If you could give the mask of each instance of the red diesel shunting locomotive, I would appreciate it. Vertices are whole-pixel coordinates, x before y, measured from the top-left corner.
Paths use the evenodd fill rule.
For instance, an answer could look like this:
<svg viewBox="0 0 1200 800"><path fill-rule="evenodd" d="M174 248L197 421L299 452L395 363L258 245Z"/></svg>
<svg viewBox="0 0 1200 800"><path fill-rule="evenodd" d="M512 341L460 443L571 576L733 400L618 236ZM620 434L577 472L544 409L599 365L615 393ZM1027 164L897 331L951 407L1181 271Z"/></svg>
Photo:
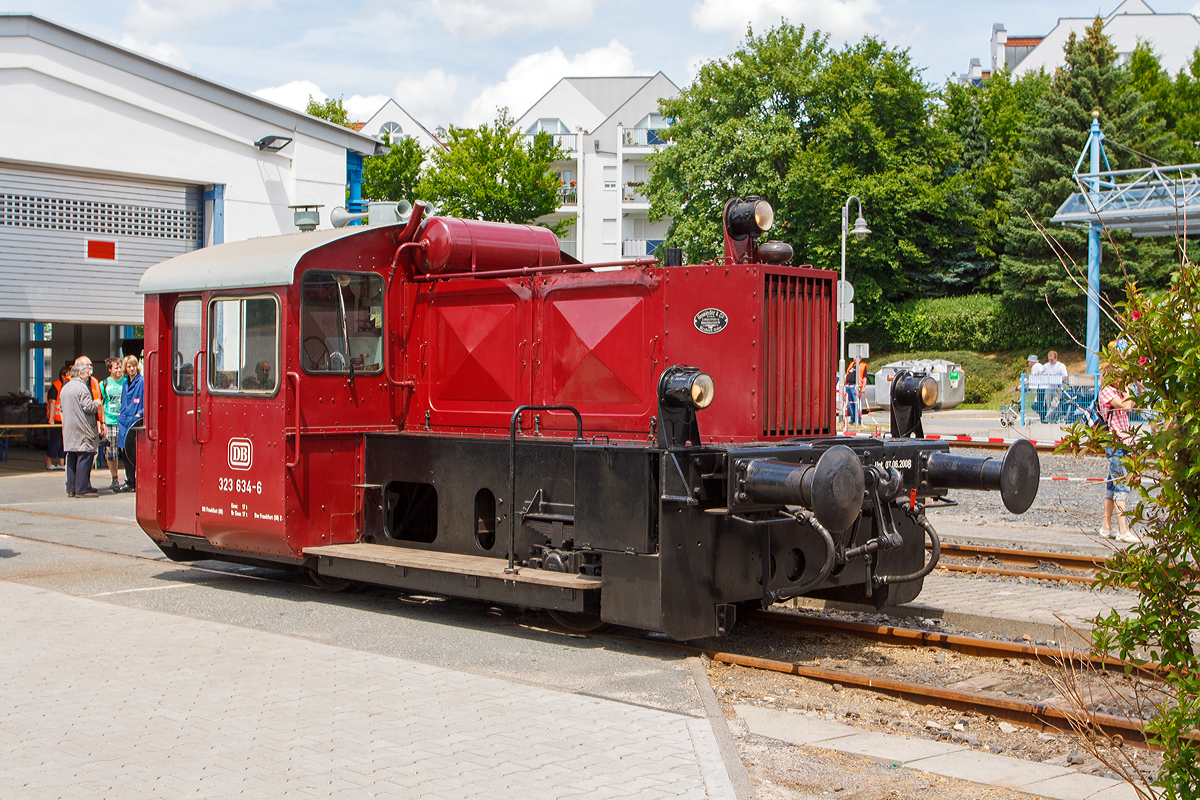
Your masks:
<svg viewBox="0 0 1200 800"><path fill-rule="evenodd" d="M725 206L725 259L683 266L677 251L598 272L560 252L553 234L535 227L426 216L420 202L406 222L243 241L199 250L152 267L144 276L147 408L144 429L137 430L138 524L175 560L215 559L309 570L319 583L361 581L576 614L689 639L728 632L740 603L764 604L803 594L883 605L913 600L938 557L937 536L924 517L922 500L952 488L999 489L1009 510L1024 512L1037 491L1038 461L1032 448L1016 446L1002 460L951 456L945 444L906 438L920 427L920 411L936 400L936 383L920 375L899 375L893 384L893 440L866 441L835 436L834 272L789 265L791 247L757 240L772 225L771 207L759 198L734 198Z"/></svg>

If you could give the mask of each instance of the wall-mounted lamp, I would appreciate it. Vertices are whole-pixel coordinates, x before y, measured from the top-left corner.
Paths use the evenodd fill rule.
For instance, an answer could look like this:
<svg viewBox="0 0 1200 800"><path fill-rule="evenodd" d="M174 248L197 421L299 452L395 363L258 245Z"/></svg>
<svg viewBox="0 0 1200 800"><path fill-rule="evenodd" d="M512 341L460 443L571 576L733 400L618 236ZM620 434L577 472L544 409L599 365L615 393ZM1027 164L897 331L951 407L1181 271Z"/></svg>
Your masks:
<svg viewBox="0 0 1200 800"><path fill-rule="evenodd" d="M275 152L279 151L294 140L290 137L273 135L269 135L262 138L254 143L261 151Z"/></svg>

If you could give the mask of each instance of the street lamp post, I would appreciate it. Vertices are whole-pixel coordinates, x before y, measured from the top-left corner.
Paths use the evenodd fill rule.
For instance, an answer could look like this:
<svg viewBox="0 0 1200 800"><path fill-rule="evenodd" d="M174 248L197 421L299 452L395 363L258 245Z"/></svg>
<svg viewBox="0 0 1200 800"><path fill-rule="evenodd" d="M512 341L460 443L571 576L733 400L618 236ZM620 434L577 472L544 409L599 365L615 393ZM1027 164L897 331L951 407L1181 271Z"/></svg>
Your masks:
<svg viewBox="0 0 1200 800"><path fill-rule="evenodd" d="M837 382L844 393L845 387L846 359L846 345L845 332L848 307L848 298L843 298L843 292L848 285L846 281L846 250L847 232L852 233L860 242L871 232L863 218L861 200L852 194L847 200L842 210L841 221L841 279L837 295L838 303L838 318L840 322L839 376ZM852 228L848 227L851 200L858 204L858 215Z"/></svg>

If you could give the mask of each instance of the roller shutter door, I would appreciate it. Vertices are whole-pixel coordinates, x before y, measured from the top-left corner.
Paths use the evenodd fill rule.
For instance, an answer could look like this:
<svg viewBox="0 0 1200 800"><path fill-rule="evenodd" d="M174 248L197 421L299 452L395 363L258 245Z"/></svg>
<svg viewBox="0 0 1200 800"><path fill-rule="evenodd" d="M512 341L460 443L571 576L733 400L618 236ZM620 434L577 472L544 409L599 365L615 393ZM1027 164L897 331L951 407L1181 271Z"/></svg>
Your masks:
<svg viewBox="0 0 1200 800"><path fill-rule="evenodd" d="M0 287L0 318L32 321L137 325L143 321L143 301L135 292L142 273L153 264L198 248L202 234L202 187L126 176L111 176L46 167L0 162Z"/></svg>

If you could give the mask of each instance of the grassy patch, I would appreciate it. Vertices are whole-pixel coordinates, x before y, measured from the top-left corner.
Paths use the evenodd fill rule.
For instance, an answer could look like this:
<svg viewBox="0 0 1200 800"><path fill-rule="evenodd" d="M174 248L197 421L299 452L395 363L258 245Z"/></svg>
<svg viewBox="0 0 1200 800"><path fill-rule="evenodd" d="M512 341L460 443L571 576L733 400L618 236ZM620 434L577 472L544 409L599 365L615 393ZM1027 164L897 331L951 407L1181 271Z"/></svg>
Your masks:
<svg viewBox="0 0 1200 800"><path fill-rule="evenodd" d="M870 360L870 368L873 372L884 365L895 361L929 359L945 359L962 365L966 381L966 400L958 409L997 409L1011 400L1015 389L1018 385L1020 373L1026 369L1028 350L1000 352L1001 353L978 353L967 351L925 351L884 353L873 356ZM1082 351L1076 352L1060 351L1060 360L1067 365L1069 372L1084 372L1085 355ZM1038 352L1039 357L1044 364L1047 360L1046 352Z"/></svg>

